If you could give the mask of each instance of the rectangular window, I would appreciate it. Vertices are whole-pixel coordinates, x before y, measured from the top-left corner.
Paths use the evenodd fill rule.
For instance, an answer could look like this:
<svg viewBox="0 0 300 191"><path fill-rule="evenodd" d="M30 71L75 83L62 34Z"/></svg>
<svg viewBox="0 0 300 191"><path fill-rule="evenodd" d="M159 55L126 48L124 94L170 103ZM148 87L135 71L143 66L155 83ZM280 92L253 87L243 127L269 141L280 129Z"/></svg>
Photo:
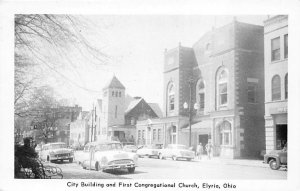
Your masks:
<svg viewBox="0 0 300 191"><path fill-rule="evenodd" d="M257 86L255 83L249 83L248 81L247 95L248 103L255 103L257 102L256 98Z"/></svg>
<svg viewBox="0 0 300 191"><path fill-rule="evenodd" d="M170 95L169 98L169 109L170 111L174 110L175 106L174 101L175 97L174 99L174 95Z"/></svg>
<svg viewBox="0 0 300 191"><path fill-rule="evenodd" d="M141 137L141 130L138 130L138 139L142 138Z"/></svg>
<svg viewBox="0 0 300 191"><path fill-rule="evenodd" d="M145 135L145 130L142 130L142 139L144 139Z"/></svg>
<svg viewBox="0 0 300 191"><path fill-rule="evenodd" d="M271 61L281 60L280 59L280 38L278 37L276 38L271 40Z"/></svg>
<svg viewBox="0 0 300 191"><path fill-rule="evenodd" d="M118 109L116 105L115 107L115 118L117 118L117 109Z"/></svg>
<svg viewBox="0 0 300 191"><path fill-rule="evenodd" d="M156 129L153 129L153 140L156 140Z"/></svg>
<svg viewBox="0 0 300 191"><path fill-rule="evenodd" d="M227 83L224 83L219 85L220 95L220 105L228 104L227 103Z"/></svg>
<svg viewBox="0 0 300 191"><path fill-rule="evenodd" d="M284 58L288 58L288 34L287 34L285 35L284 36Z"/></svg>
<svg viewBox="0 0 300 191"><path fill-rule="evenodd" d="M199 96L199 110L202 111L204 110L205 104L205 94L204 93L200 93Z"/></svg>
<svg viewBox="0 0 300 191"><path fill-rule="evenodd" d="M162 140L161 139L161 129L158 129L158 141Z"/></svg>

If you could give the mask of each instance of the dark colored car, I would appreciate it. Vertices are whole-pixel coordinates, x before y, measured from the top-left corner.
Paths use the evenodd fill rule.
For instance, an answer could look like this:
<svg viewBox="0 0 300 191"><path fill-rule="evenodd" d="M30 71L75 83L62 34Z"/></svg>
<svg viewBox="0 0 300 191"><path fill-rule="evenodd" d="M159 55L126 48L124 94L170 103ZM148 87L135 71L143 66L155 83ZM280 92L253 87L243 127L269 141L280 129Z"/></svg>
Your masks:
<svg viewBox="0 0 300 191"><path fill-rule="evenodd" d="M281 150L274 150L270 152L269 153L264 155L264 163L269 164L270 168L273 170L277 170L281 167L286 167L287 169L287 149L285 148Z"/></svg>

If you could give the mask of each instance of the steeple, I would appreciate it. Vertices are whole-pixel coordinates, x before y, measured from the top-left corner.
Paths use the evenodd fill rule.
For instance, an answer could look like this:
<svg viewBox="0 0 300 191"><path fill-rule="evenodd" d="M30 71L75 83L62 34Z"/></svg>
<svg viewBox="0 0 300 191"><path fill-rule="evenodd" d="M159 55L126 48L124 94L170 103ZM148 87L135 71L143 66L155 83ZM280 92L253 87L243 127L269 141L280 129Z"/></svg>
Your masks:
<svg viewBox="0 0 300 191"><path fill-rule="evenodd" d="M125 86L117 79L115 75L112 77L112 78L103 89L113 88L124 89L125 89Z"/></svg>

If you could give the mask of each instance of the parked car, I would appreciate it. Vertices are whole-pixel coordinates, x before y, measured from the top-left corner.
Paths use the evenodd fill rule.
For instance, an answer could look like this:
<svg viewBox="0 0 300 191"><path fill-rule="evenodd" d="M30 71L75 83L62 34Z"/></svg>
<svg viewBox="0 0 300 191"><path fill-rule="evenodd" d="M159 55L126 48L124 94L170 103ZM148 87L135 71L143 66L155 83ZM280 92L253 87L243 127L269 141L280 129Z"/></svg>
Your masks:
<svg viewBox="0 0 300 191"><path fill-rule="evenodd" d="M119 169L127 169L129 173L134 173L138 161L138 157L135 153L129 152L123 150L122 145L119 141L101 141L97 142L93 142L86 144L83 151L77 151L75 158L81 165L85 169L94 169L98 171L102 170Z"/></svg>
<svg viewBox="0 0 300 191"><path fill-rule="evenodd" d="M142 145L144 146L140 146L136 153L137 153L139 157L157 157L157 158L159 157L160 149L161 149L160 146L154 145Z"/></svg>
<svg viewBox="0 0 300 191"><path fill-rule="evenodd" d="M133 145L125 145L124 147L123 145L123 150L129 152L135 152L133 153L137 152L138 148L137 146Z"/></svg>
<svg viewBox="0 0 300 191"><path fill-rule="evenodd" d="M274 150L264 155L264 163L269 164L270 168L273 170L277 170L281 167L286 167L287 169L287 148L285 148L281 150Z"/></svg>
<svg viewBox="0 0 300 191"><path fill-rule="evenodd" d="M52 162L57 161L59 161L68 160L70 163L73 162L74 154L73 149L71 149L67 148L67 145L63 142L56 142L54 143L50 143L43 145L40 152L39 153L39 157L43 160Z"/></svg>
<svg viewBox="0 0 300 191"><path fill-rule="evenodd" d="M172 158L173 160L184 159L188 160L189 161L195 158L195 154L194 151L190 150L187 146L179 144L170 144L165 148L160 150L159 157L161 159Z"/></svg>

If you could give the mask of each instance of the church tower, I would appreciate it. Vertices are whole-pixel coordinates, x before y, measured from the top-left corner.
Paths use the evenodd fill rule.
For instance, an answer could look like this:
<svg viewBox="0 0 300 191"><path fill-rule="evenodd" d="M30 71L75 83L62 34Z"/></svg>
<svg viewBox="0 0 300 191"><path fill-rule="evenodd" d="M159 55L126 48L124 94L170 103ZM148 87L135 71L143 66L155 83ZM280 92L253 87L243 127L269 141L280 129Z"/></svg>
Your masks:
<svg viewBox="0 0 300 191"><path fill-rule="evenodd" d="M103 89L103 93L102 110L101 115L102 113L102 119L101 126L105 128L109 128L111 126L124 124L125 100L125 88L123 84L115 77L117 76L113 76L113 77L109 82Z"/></svg>

